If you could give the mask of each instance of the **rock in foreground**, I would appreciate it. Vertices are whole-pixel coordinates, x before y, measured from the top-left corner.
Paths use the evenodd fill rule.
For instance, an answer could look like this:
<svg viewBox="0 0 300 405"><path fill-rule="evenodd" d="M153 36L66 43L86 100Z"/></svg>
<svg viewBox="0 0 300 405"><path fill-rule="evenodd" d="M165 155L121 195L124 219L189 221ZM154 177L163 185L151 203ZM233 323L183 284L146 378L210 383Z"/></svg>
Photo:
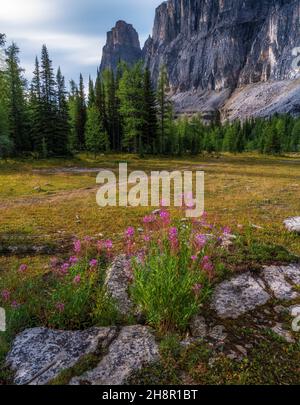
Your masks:
<svg viewBox="0 0 300 405"><path fill-rule="evenodd" d="M73 367L84 355L95 353L100 349L106 349L115 336L117 332L116 328L92 328L85 331L78 331L74 332L66 331L57 331L44 328L36 328L26 330L17 336L13 343L12 348L7 357L7 365L15 372L14 383L20 385L44 385L48 383L56 377L64 370Z"/></svg>
<svg viewBox="0 0 300 405"><path fill-rule="evenodd" d="M108 353L101 361L95 369L86 373L80 377L71 380L71 385L118 385L125 384L135 371L139 371L142 367L158 361L159 359L159 352L154 337L148 328L143 326L129 326L122 329L118 337L111 345Z"/></svg>

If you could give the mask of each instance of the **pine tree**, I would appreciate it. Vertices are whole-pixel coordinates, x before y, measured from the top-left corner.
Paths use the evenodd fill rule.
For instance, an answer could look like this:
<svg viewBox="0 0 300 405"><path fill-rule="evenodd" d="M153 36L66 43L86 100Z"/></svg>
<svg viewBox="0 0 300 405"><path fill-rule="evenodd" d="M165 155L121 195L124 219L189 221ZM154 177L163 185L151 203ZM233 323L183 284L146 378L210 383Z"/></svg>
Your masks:
<svg viewBox="0 0 300 405"><path fill-rule="evenodd" d="M56 84L53 71L52 62L49 57L49 54L46 45L43 45L42 49L40 78L41 82L41 106L42 116L41 123L42 127L41 138L41 142L44 155L49 155L53 154L56 147L55 143L56 121L57 114L56 101L57 94L56 93Z"/></svg>
<svg viewBox="0 0 300 405"><path fill-rule="evenodd" d="M95 92L94 83L90 76L89 79L89 90L88 103L88 107L89 107L95 104Z"/></svg>
<svg viewBox="0 0 300 405"><path fill-rule="evenodd" d="M19 49L14 42L6 51L7 61L8 95L8 113L10 137L13 142L16 153L20 153L26 150L30 149L30 141L28 138L26 123L26 119L25 86L25 80L23 77L23 70L20 66L19 56Z"/></svg>
<svg viewBox="0 0 300 405"><path fill-rule="evenodd" d="M79 150L83 150L85 146L85 129L87 117L87 109L86 105L85 92L83 78L82 74L80 74L79 87L78 96L76 106L77 109L76 114L75 130L76 132L77 142L79 149Z"/></svg>
<svg viewBox="0 0 300 405"><path fill-rule="evenodd" d="M66 95L65 80L61 73L60 67L58 68L56 80L57 84L57 114L56 121L55 142L54 146L53 151L56 156L63 156L67 154L69 150L68 147L69 139L70 135L69 114Z"/></svg>
<svg viewBox="0 0 300 405"><path fill-rule="evenodd" d="M143 91L143 72L141 63L137 63L132 69L126 69L124 72L119 84L118 95L120 102L120 114L122 119L124 135L123 142L124 147L130 152L143 153L143 139L144 113L143 108L144 104Z"/></svg>
<svg viewBox="0 0 300 405"><path fill-rule="evenodd" d="M293 126L291 138L291 151L295 152L299 152L300 150L300 120L298 119L297 119Z"/></svg>
<svg viewBox="0 0 300 405"><path fill-rule="evenodd" d="M109 148L109 140L107 134L100 124L100 116L98 108L94 105L91 105L87 111L86 137L86 147L88 151L92 152L96 155L100 152L106 152Z"/></svg>
<svg viewBox="0 0 300 405"><path fill-rule="evenodd" d="M144 121L142 130L143 134L143 143L147 152L154 153L158 150L157 139L158 126L157 119L157 105L156 96L152 86L150 73L149 69L146 69L144 74L143 91L143 101Z"/></svg>
<svg viewBox="0 0 300 405"><path fill-rule="evenodd" d="M109 136L110 144L110 148L115 151L119 149L119 142L118 125L119 119L117 105L116 84L114 74L112 70L106 70L103 74L103 81L105 98L107 125L107 131Z"/></svg>
<svg viewBox="0 0 300 405"><path fill-rule="evenodd" d="M43 144L45 141L43 137L43 128L42 124L43 120L43 106L41 100L41 92L40 69L39 62L36 56L35 63L35 69L33 73L33 78L31 84L29 100L29 110L30 130L32 146L32 150L38 153L38 155L43 155Z"/></svg>

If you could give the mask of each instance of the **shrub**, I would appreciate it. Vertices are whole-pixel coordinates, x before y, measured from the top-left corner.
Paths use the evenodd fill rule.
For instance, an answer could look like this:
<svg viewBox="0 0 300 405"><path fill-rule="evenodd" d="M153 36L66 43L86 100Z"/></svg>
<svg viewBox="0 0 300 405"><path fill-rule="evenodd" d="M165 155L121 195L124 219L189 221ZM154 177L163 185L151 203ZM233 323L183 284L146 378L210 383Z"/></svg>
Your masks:
<svg viewBox="0 0 300 405"><path fill-rule="evenodd" d="M163 332L170 330L184 331L192 317L199 312L200 307L210 294L212 283L218 274L219 269L224 272L222 265L213 262L213 255L217 249L222 249L222 237L229 233L229 229L218 229L208 224L205 216L199 221L185 221L172 225L170 215L166 210L162 210L159 217L145 217L144 222L146 229L144 237L146 244L133 261L133 282L131 288L131 294L135 302L146 315L148 323ZM131 245L134 245L131 231Z"/></svg>

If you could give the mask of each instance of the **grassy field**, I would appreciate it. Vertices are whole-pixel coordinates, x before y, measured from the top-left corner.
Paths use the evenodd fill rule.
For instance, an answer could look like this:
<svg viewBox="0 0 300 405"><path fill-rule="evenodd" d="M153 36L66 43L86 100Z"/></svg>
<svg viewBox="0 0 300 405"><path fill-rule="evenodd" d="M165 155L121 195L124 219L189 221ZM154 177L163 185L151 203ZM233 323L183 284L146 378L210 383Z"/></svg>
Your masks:
<svg viewBox="0 0 300 405"><path fill-rule="evenodd" d="M259 265L290 260L294 256L300 256L299 236L287 232L282 224L286 217L300 215L300 155L277 157L245 154L239 155L206 156L179 158L150 158L142 159L132 155L108 155L95 158L83 155L71 160L18 160L0 161L0 285L10 278L10 274L22 263L27 263L29 275L34 276L48 271L50 256L68 257L73 239L88 236L97 238L112 239L117 253L122 249L124 230L127 226L142 227L141 219L153 208L100 208L96 203L96 174L101 169L110 169L117 172L119 162L128 162L129 170L143 170L149 173L153 170L203 170L205 174L205 208L211 223L230 227L234 233L243 233L248 252L238 251L235 256L226 258L227 264L237 271L247 270ZM177 382L182 372L189 376L183 382L218 383L242 383L252 380L257 368L261 367L265 347L259 346L252 360L253 367L250 371L246 366L221 363L216 365L218 369L206 375L205 366L196 368L194 363L204 364L208 355L204 348L179 354L172 337L162 340L165 354L165 363L163 372L158 368L149 371L155 381L155 373L166 377L157 381L167 383ZM288 368L297 369L299 350L294 357L294 348L275 366L287 368L287 379L278 377L279 382L294 382L297 375ZM264 382L267 377L272 384L274 363L268 365L269 376L264 377L266 369L261 369L258 383ZM286 353L286 347L275 340L276 351ZM0 355L6 351L9 344L0 342ZM214 372L219 372L218 380L214 380ZM147 375L136 377L143 382ZM29 250L34 246L34 252Z"/></svg>
<svg viewBox="0 0 300 405"><path fill-rule="evenodd" d="M256 238L264 242L285 247L294 254L300 254L299 239L285 231L282 221L286 218L300 213L300 156L274 158L251 155L245 155L213 157L172 159L159 158L142 160L135 156L110 155L93 159L83 156L73 160L25 161L16 161L0 162L0 245L5 246L31 245L48 246L64 253L73 237L96 236L102 235L113 239L117 246L123 234L123 230L128 226L139 226L142 217L152 209L141 208L109 208L101 209L96 203L97 186L95 180L98 168L108 168L117 171L119 162L127 161L131 170L141 169L147 172L163 169L167 170L188 169L205 171L205 208L209 215L215 222L235 228L239 226L251 226ZM9 271L20 258L13 255L1 255L0 260L0 272ZM35 254L31 260L32 270L38 270L48 262L48 256Z"/></svg>

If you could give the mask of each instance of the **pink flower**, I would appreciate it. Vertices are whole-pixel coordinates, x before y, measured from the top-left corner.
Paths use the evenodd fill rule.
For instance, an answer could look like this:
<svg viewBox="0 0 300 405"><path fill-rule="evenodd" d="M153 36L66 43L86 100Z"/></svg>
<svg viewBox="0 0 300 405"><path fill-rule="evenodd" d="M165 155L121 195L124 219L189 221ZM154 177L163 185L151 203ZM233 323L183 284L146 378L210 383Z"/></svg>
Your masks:
<svg viewBox="0 0 300 405"><path fill-rule="evenodd" d="M77 255L78 254L81 252L81 241L79 240L75 240L73 245L74 247L74 251Z"/></svg>
<svg viewBox="0 0 300 405"><path fill-rule="evenodd" d="M81 276L79 275L78 275L74 277L73 282L75 284L80 284L81 280Z"/></svg>
<svg viewBox="0 0 300 405"><path fill-rule="evenodd" d="M156 219L154 215L147 215L149 216L145 216L143 219L143 223L145 224L149 224L152 223L156 221Z"/></svg>
<svg viewBox="0 0 300 405"><path fill-rule="evenodd" d="M149 235L144 235L143 238L144 241L148 243L148 241L149 243L151 239Z"/></svg>
<svg viewBox="0 0 300 405"><path fill-rule="evenodd" d="M24 273L28 268L29 267L25 264L21 264L19 268L19 272Z"/></svg>
<svg viewBox="0 0 300 405"><path fill-rule="evenodd" d="M193 261L197 261L198 257L196 255L192 255L194 256L191 256L191 260Z"/></svg>
<svg viewBox="0 0 300 405"><path fill-rule="evenodd" d="M133 238L135 233L135 231L134 227L128 227L126 231L125 232L125 236L128 238Z"/></svg>
<svg viewBox="0 0 300 405"><path fill-rule="evenodd" d="M60 302L57 302L55 306L58 311L60 312L64 312L65 308L65 304L64 304Z"/></svg>
<svg viewBox="0 0 300 405"><path fill-rule="evenodd" d="M92 259L89 263L90 267L93 268L97 267L98 263L98 260L94 259Z"/></svg>
<svg viewBox="0 0 300 405"><path fill-rule="evenodd" d="M159 215L160 215L160 217L163 221L165 223L169 223L170 219L170 213L168 211L164 210L162 211L161 211Z"/></svg>
<svg viewBox="0 0 300 405"><path fill-rule="evenodd" d="M14 309L18 309L21 305L18 303L16 302L18 301L13 301L11 304L11 308Z"/></svg>
<svg viewBox="0 0 300 405"><path fill-rule="evenodd" d="M73 256L69 258L69 262L72 266L73 265L77 264L79 260L76 256Z"/></svg>
<svg viewBox="0 0 300 405"><path fill-rule="evenodd" d="M107 250L111 250L113 247L113 242L110 240L106 240L104 243L104 245Z"/></svg>
<svg viewBox="0 0 300 405"><path fill-rule="evenodd" d="M230 235L231 233L231 228L227 227L224 227L223 232L224 235Z"/></svg>
<svg viewBox="0 0 300 405"><path fill-rule="evenodd" d="M207 241L207 237L205 235L201 234L197 234L195 237L195 241L198 249L204 249L202 248L206 245Z"/></svg>
<svg viewBox="0 0 300 405"><path fill-rule="evenodd" d="M60 270L62 274L67 274L70 268L70 264L69 263L65 263L61 266Z"/></svg>
<svg viewBox="0 0 300 405"><path fill-rule="evenodd" d="M6 302L8 302L10 298L11 294L9 290L6 289L1 292L2 299Z"/></svg>

